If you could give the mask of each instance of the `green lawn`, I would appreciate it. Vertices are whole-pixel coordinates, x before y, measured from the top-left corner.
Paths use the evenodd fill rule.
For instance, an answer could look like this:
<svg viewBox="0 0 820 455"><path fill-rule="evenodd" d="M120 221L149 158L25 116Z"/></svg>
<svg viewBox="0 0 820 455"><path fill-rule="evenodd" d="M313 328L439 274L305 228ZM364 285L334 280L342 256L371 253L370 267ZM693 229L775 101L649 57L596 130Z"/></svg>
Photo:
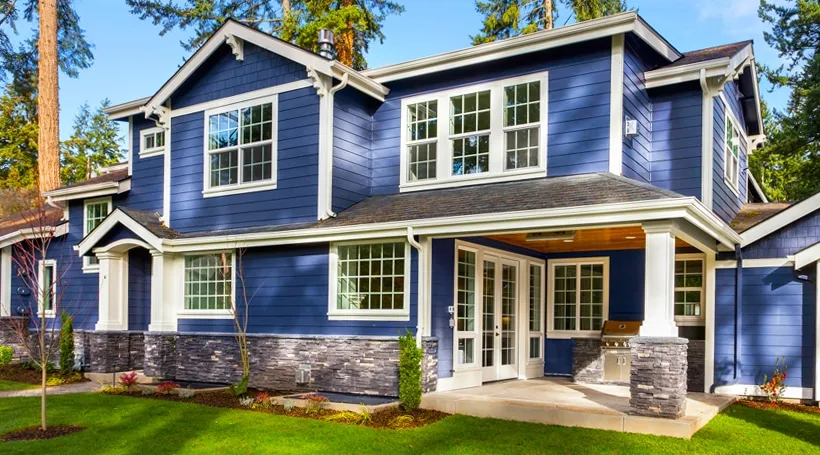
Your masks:
<svg viewBox="0 0 820 455"><path fill-rule="evenodd" d="M38 386L30 384L18 382L11 381L0 379L0 392L5 391L9 391L29 389L38 387Z"/></svg>
<svg viewBox="0 0 820 455"><path fill-rule="evenodd" d="M389 453L393 455L401 453L631 453L738 453L785 454L818 453L820 444L820 416L785 412L762 411L736 406L716 418L690 441L583 429L546 426L458 416L449 417L433 425L413 430L381 430L296 418L170 402L93 394L50 397L51 423L82 424L89 428L80 433L49 441L0 443L0 454L30 453L91 454L103 453L141 455L157 453L225 454L244 453ZM0 433L38 423L38 400L34 398L0 398Z"/></svg>

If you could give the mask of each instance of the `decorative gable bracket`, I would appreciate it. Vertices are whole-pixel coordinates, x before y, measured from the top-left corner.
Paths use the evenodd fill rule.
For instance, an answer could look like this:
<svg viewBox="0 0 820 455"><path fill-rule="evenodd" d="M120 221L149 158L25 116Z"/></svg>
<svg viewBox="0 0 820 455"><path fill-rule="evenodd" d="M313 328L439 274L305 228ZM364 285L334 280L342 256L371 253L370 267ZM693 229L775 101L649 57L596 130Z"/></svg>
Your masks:
<svg viewBox="0 0 820 455"><path fill-rule="evenodd" d="M225 34L225 43L231 48L232 52L235 57L237 61L244 61L244 40L232 34Z"/></svg>
<svg viewBox="0 0 820 455"><path fill-rule="evenodd" d="M145 118L148 119L152 116L156 116L155 122L158 127L166 128L169 125L168 121L170 118L170 111L167 107L163 106L151 106L147 105L141 108L145 115Z"/></svg>

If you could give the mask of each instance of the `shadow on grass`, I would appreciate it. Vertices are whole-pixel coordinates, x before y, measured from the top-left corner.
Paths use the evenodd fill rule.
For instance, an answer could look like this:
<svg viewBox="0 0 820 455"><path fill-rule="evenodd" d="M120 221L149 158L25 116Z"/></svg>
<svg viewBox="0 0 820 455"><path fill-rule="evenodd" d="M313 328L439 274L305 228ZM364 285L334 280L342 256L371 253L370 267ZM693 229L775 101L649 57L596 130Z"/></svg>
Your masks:
<svg viewBox="0 0 820 455"><path fill-rule="evenodd" d="M739 406L735 406L730 416L754 425L760 428L777 432L787 437L797 439L816 446L820 446L820 424L811 421L799 419L790 414L783 411L767 410L758 410Z"/></svg>

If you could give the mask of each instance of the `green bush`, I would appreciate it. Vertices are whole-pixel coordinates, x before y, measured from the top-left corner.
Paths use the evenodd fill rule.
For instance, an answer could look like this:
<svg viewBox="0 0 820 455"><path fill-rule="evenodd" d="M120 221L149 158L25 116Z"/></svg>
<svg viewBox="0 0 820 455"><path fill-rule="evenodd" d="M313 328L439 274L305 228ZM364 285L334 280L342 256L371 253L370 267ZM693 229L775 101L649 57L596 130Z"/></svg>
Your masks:
<svg viewBox="0 0 820 455"><path fill-rule="evenodd" d="M8 346L0 346L0 366L4 366L10 363L13 357L14 351L12 347Z"/></svg>
<svg viewBox="0 0 820 455"><path fill-rule="evenodd" d="M421 368L421 363L423 352L421 348L416 346L416 341L412 333L408 330L405 335L399 337L400 356L399 357L399 397L402 408L406 410L413 410L418 408L420 404L422 395L421 382L422 373Z"/></svg>
<svg viewBox="0 0 820 455"><path fill-rule="evenodd" d="M59 349L60 363L60 372L64 375L68 375L72 373L74 369L74 347L73 324L73 319L64 309L61 314L61 324Z"/></svg>
<svg viewBox="0 0 820 455"><path fill-rule="evenodd" d="M29 359L24 361L20 363L20 367L24 369L30 370L34 370L40 372L41 370L40 366L34 361ZM57 371L57 370L53 362L49 361L46 366L46 372L51 373Z"/></svg>

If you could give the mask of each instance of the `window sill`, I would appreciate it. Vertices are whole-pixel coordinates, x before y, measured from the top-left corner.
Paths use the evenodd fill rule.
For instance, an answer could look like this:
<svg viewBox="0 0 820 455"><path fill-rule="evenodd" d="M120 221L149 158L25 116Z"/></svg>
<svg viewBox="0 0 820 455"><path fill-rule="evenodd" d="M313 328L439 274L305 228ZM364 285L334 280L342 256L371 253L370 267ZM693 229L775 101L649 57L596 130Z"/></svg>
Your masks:
<svg viewBox="0 0 820 455"><path fill-rule="evenodd" d="M240 194L263 191L272 190L276 189L277 185L275 181L267 181L256 184L237 185L223 188L209 188L202 191L203 197L207 198L224 196Z"/></svg>
<svg viewBox="0 0 820 455"><path fill-rule="evenodd" d="M159 148L144 150L140 152L139 153L139 158L143 159L144 158L149 158L163 155L165 151L164 147L161 148Z"/></svg>
<svg viewBox="0 0 820 455"><path fill-rule="evenodd" d="M425 190L456 187L472 185L503 182L520 180L547 176L545 168L538 168L529 168L518 170L507 171L500 173L493 173L471 174L459 176L449 176L445 178L433 180L425 180L410 182L403 182L400 186L400 192L420 191Z"/></svg>
<svg viewBox="0 0 820 455"><path fill-rule="evenodd" d="M675 317L675 321L677 326L705 326L705 319L701 317Z"/></svg>
<svg viewBox="0 0 820 455"><path fill-rule="evenodd" d="M328 312L328 320L333 321L409 321L409 313L405 312L386 312Z"/></svg>
<svg viewBox="0 0 820 455"><path fill-rule="evenodd" d="M734 195L739 197L739 190L731 181L724 177L724 182L729 189Z"/></svg>
<svg viewBox="0 0 820 455"><path fill-rule="evenodd" d="M234 317L232 310L184 310L177 313L178 318L185 319L233 319Z"/></svg>
<svg viewBox="0 0 820 455"><path fill-rule="evenodd" d="M600 339L601 334L600 331L547 331L547 339L570 339L574 338L591 339Z"/></svg>
<svg viewBox="0 0 820 455"><path fill-rule="evenodd" d="M45 314L45 316L42 312L38 312L37 315L38 318L42 318L44 315L46 319L55 318L55 312L51 311L47 311Z"/></svg>
<svg viewBox="0 0 820 455"><path fill-rule="evenodd" d="M100 269L99 265L84 265L82 268L82 272L85 274L98 274Z"/></svg>

